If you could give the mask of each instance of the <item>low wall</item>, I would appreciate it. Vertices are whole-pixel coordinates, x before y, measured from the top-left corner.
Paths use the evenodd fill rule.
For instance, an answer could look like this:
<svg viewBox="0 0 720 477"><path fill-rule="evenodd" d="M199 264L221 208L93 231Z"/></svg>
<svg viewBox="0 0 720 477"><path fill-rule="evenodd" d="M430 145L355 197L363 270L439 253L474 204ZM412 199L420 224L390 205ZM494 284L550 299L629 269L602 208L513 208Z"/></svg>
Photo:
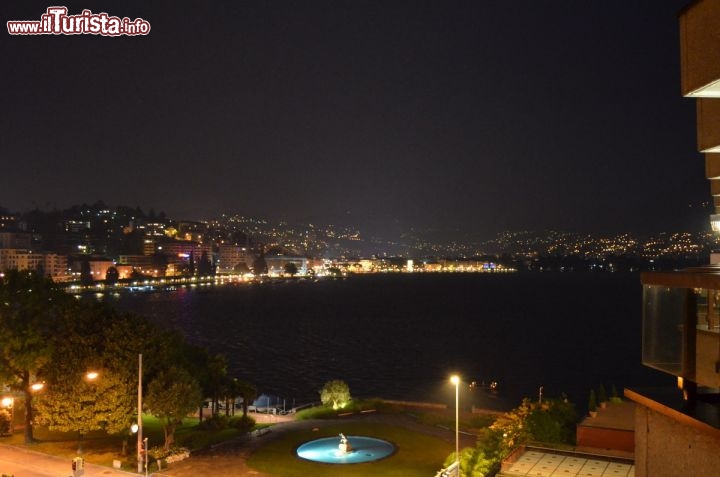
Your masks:
<svg viewBox="0 0 720 477"><path fill-rule="evenodd" d="M448 406L445 404L436 403L420 402L409 401L389 400L384 399L380 401L387 404L389 404L412 407L430 408L433 409L447 409Z"/></svg>
<svg viewBox="0 0 720 477"><path fill-rule="evenodd" d="M586 447L609 450L616 450L633 453L635 448L635 433L631 430L626 430L578 425L576 429L577 447Z"/></svg>

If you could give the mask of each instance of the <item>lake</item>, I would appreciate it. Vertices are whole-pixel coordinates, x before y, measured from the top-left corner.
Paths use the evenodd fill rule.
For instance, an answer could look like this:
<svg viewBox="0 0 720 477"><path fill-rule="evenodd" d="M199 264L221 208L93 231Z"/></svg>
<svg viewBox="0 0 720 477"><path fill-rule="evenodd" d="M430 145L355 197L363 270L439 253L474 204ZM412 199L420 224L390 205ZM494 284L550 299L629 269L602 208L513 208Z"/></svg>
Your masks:
<svg viewBox="0 0 720 477"><path fill-rule="evenodd" d="M591 387L616 385L620 394L624 386L672 384L673 378L641 366L641 287L638 274L586 273L548 274L538 273L507 274L399 274L352 276L343 280L300 281L229 285L200 290L185 288L172 292L128 294L112 299L120 309L141 313L157 324L180 329L190 341L228 356L231 376L255 383L260 392L281 396L289 405L318 400L318 391L328 379L346 380L353 396L453 403L455 390L447 378L456 371L465 383L498 381L498 393L462 386L461 404L503 409L516 406L524 396L537 397L541 384L545 397L556 397L565 392L582 410Z"/></svg>

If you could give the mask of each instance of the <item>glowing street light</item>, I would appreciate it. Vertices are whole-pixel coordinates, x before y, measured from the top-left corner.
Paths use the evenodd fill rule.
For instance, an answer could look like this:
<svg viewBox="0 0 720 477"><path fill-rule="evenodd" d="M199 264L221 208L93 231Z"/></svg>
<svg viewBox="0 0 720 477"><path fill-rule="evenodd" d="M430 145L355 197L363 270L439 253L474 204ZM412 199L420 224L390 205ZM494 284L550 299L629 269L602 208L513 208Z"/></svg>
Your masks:
<svg viewBox="0 0 720 477"><path fill-rule="evenodd" d="M455 385L455 454L456 458L455 460L457 468L458 476L459 474L459 389L460 379L458 375L452 375L450 379L451 383Z"/></svg>
<svg viewBox="0 0 720 477"><path fill-rule="evenodd" d="M11 435L14 430L13 422L14 424L14 397L3 397L0 403L3 409L7 410L10 415L10 419L8 431Z"/></svg>
<svg viewBox="0 0 720 477"><path fill-rule="evenodd" d="M99 373L94 371L90 371L86 373L86 378L90 381L92 381L96 379L99 375Z"/></svg>

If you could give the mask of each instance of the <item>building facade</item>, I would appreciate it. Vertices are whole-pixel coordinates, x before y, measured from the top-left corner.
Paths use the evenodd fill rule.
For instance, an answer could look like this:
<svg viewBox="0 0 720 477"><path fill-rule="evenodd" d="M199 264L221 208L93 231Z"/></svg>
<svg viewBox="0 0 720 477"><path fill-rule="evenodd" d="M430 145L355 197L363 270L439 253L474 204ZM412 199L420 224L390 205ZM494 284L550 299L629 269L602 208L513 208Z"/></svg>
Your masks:
<svg viewBox="0 0 720 477"><path fill-rule="evenodd" d="M56 281L62 281L69 278L68 269L68 261L66 256L53 253L36 253L28 249L0 248L0 271L11 270L29 270L42 271L45 276L49 276Z"/></svg>
<svg viewBox="0 0 720 477"><path fill-rule="evenodd" d="M218 256L217 269L218 273L231 274L249 270L247 259L248 256L246 247L242 247L237 245L220 244L218 248Z"/></svg>
<svg viewBox="0 0 720 477"><path fill-rule="evenodd" d="M0 231L0 248L5 249L31 249L31 234L26 232L4 231Z"/></svg>
<svg viewBox="0 0 720 477"><path fill-rule="evenodd" d="M643 326L642 361L644 365L675 377L678 387L667 389L625 389L625 396L636 403L635 424L635 474L639 477L674 477L679 475L720 476L720 340L720 265L709 266L668 273L644 273L641 277L643 288ZM706 172L715 208L711 221L714 229L720 230L720 102L720 0L698 0L689 4L680 14L681 75L683 96L696 99L698 150L704 154Z"/></svg>

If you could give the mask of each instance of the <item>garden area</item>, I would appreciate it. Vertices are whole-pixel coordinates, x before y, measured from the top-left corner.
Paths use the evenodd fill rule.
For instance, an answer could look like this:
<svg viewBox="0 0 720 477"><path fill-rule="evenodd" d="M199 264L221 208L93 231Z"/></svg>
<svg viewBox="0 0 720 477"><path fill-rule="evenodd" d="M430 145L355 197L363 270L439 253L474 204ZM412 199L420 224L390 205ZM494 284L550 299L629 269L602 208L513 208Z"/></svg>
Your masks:
<svg viewBox="0 0 720 477"><path fill-rule="evenodd" d="M453 452L454 444L443 439L404 428L375 422L354 421L350 422L328 421L327 424L286 433L262 446L249 457L248 464L251 468L269 474L287 477L297 477L311 475L319 477L338 475L338 466L342 466L342 475L350 477L371 475L378 476L416 477L435 475L448 454ZM396 453L384 459L372 462L346 465L338 464L322 464L301 459L295 454L295 450L301 443L324 437L336 437L341 433L350 436L364 436L380 438L395 445Z"/></svg>

